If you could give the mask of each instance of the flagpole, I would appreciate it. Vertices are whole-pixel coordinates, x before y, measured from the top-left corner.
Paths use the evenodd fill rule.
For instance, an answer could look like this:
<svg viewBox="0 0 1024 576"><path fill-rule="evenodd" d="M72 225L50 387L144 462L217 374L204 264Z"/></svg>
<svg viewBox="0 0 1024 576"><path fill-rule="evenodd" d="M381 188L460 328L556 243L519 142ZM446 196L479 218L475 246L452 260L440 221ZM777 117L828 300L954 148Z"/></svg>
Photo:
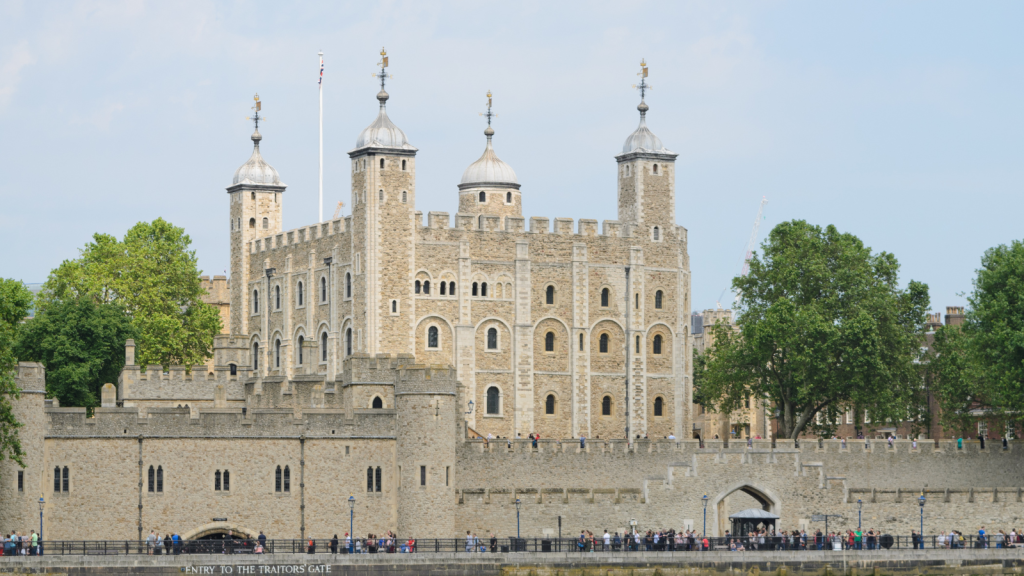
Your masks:
<svg viewBox="0 0 1024 576"><path fill-rule="evenodd" d="M320 79L318 84L319 100L319 193L318 200L319 222L323 222L323 110L322 89L323 67L323 51L318 52L321 67L320 72Z"/></svg>

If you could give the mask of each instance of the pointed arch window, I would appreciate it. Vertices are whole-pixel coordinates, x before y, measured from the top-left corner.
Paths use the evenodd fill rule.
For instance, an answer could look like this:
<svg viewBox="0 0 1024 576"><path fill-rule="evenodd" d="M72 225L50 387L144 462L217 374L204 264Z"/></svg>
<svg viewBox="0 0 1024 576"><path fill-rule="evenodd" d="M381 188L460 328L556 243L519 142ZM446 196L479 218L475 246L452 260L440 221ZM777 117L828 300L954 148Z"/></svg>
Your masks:
<svg viewBox="0 0 1024 576"><path fill-rule="evenodd" d="M552 284L546 287L546 304L553 305L555 300L555 288Z"/></svg>
<svg viewBox="0 0 1024 576"><path fill-rule="evenodd" d="M373 398L372 404L372 408L375 409L383 409L383 403L382 399L378 396Z"/></svg>
<svg viewBox="0 0 1024 576"><path fill-rule="evenodd" d="M433 349L437 349L439 346L439 332L437 326L431 326L428 328L427 339L427 347Z"/></svg>
<svg viewBox="0 0 1024 576"><path fill-rule="evenodd" d="M661 290L657 290L655 296L655 309L663 309L663 293Z"/></svg>
<svg viewBox="0 0 1024 576"><path fill-rule="evenodd" d="M299 281L297 285L297 306L304 306L304 297L303 282Z"/></svg>
<svg viewBox="0 0 1024 576"><path fill-rule="evenodd" d="M304 358L303 346L304 342L304 337L300 335L297 342L298 344L297 349L298 347L297 354L297 364L301 366L303 364Z"/></svg>
<svg viewBox="0 0 1024 576"><path fill-rule="evenodd" d="M554 352L555 336L554 332L549 331L545 335L545 352Z"/></svg>
<svg viewBox="0 0 1024 576"><path fill-rule="evenodd" d="M602 416L611 416L612 410L612 401L611 396L606 395L602 399L602 405L601 410Z"/></svg>
<svg viewBox="0 0 1024 576"><path fill-rule="evenodd" d="M328 358L328 336L326 331L321 334L321 340L320 344L321 350L321 361L326 362Z"/></svg>
<svg viewBox="0 0 1024 576"><path fill-rule="evenodd" d="M487 334L487 350L497 350L498 346L498 334L496 328L493 327L488 329Z"/></svg>
<svg viewBox="0 0 1024 576"><path fill-rule="evenodd" d="M602 353L608 353L609 341L609 335L606 333L601 333L599 340L599 351Z"/></svg>
<svg viewBox="0 0 1024 576"><path fill-rule="evenodd" d="M610 290L607 288L603 288L601 294L601 307L608 307L610 298Z"/></svg>
<svg viewBox="0 0 1024 576"><path fill-rule="evenodd" d="M545 401L545 414L550 415L554 415L555 413L556 400L554 394L548 394Z"/></svg>

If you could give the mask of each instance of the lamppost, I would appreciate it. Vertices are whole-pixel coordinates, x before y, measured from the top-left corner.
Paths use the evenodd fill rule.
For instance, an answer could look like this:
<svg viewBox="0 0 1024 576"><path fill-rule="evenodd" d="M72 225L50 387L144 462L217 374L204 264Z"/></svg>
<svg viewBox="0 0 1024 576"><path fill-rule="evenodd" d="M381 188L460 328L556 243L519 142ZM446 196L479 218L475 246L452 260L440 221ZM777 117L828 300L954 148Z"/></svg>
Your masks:
<svg viewBox="0 0 1024 576"><path fill-rule="evenodd" d="M861 530L862 508L862 504L863 504L862 500L858 499L857 501L858 505L858 530Z"/></svg>
<svg viewBox="0 0 1024 576"><path fill-rule="evenodd" d="M518 541L520 537L520 515L521 501L518 497L515 501L515 505L517 513L517 540L516 551L518 551L519 544Z"/></svg>
<svg viewBox="0 0 1024 576"><path fill-rule="evenodd" d="M923 492L919 498L920 516L920 546L922 550L924 547L924 542L923 519L923 512L926 499Z"/></svg>
<svg viewBox="0 0 1024 576"><path fill-rule="evenodd" d="M629 544L626 549L629 550L631 545L637 545L638 550L638 546L635 541L636 529L637 522L635 518L631 518L629 522L630 528L631 526L631 531L629 535Z"/></svg>
<svg viewBox="0 0 1024 576"><path fill-rule="evenodd" d="M350 495L348 501L350 509L350 537L349 541L350 547L349 553L352 554L353 552L355 536L353 526L354 528L354 508L355 500L354 495Z"/></svg>
<svg viewBox="0 0 1024 576"><path fill-rule="evenodd" d="M708 497L706 493L702 496L703 512L703 525L702 538L706 536L706 512L708 501Z"/></svg>
<svg viewBox="0 0 1024 576"><path fill-rule="evenodd" d="M38 539L38 547L37 554L42 555L43 548L42 544L43 536L43 513L45 502L43 496L41 495L38 501L40 516L40 529Z"/></svg>

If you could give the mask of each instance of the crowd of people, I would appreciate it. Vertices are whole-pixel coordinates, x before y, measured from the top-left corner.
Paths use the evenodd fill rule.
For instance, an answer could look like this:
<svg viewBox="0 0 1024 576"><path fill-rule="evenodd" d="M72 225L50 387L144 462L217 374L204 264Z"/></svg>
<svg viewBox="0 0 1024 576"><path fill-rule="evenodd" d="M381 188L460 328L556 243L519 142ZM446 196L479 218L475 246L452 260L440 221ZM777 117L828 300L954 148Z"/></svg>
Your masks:
<svg viewBox="0 0 1024 576"><path fill-rule="evenodd" d="M39 536L33 529L30 533L20 534L16 531L11 532L2 536L2 554L6 556L13 556L17 555L28 556L33 556L39 554Z"/></svg>

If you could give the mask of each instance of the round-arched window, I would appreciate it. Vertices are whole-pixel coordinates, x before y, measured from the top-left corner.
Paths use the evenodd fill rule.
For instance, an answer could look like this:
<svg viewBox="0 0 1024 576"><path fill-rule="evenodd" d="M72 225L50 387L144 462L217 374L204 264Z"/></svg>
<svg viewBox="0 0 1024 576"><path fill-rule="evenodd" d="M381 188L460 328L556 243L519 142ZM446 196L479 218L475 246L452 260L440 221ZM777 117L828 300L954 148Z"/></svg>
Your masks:
<svg viewBox="0 0 1024 576"><path fill-rule="evenodd" d="M487 414L495 415L500 414L500 392L498 388L493 386L486 391L486 410Z"/></svg>
<svg viewBox="0 0 1024 576"><path fill-rule="evenodd" d="M555 396L552 394L548 394L545 401L545 414L550 415L555 415L556 400Z"/></svg>

